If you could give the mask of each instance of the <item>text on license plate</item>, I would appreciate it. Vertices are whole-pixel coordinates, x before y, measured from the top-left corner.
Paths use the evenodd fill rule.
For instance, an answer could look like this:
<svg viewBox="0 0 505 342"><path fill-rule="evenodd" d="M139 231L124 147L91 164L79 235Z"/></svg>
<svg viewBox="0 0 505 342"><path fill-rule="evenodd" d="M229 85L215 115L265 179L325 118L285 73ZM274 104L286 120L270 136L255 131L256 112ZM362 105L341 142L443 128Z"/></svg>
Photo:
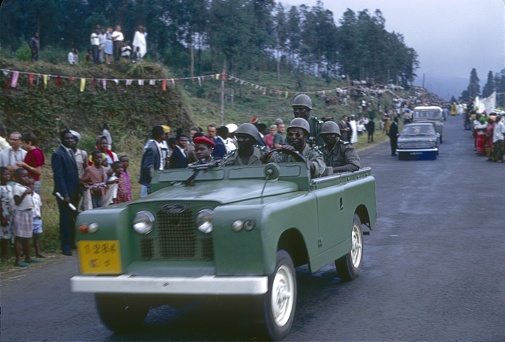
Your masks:
<svg viewBox="0 0 505 342"><path fill-rule="evenodd" d="M78 241L78 252L81 269L81 273L86 274L86 273L99 274L116 274L121 273L121 269L119 245L119 241L115 240L102 240L98 241Z"/></svg>

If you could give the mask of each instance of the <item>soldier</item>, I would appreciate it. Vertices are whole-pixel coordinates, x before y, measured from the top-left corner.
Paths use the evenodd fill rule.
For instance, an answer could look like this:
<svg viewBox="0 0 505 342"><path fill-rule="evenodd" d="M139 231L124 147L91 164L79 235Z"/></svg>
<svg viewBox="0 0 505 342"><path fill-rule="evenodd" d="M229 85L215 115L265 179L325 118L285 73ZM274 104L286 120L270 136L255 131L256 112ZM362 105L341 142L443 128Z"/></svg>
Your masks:
<svg viewBox="0 0 505 342"><path fill-rule="evenodd" d="M360 168L360 159L353 145L340 139L340 130L338 124L332 121L326 121L321 128L321 136L325 143L322 149L324 160L327 166L332 167L334 173L340 172L355 171Z"/></svg>
<svg viewBox="0 0 505 342"><path fill-rule="evenodd" d="M317 148L311 148L306 142L310 135L310 127L308 122L302 118L296 118L291 121L287 131L287 136L290 141L290 145L282 145L280 153L275 151L271 156L270 160L278 163L291 162L298 162L302 161L293 154L297 152L306 159L310 167L311 177L320 177L325 170L326 166L324 162L324 158Z"/></svg>
<svg viewBox="0 0 505 342"><path fill-rule="evenodd" d="M300 94L295 97L292 105L295 118L302 118L306 120L309 124L310 128L309 133L309 140L310 145L316 144L318 146L322 146L324 143L319 135L322 123L319 119L311 114L312 107L312 103L311 99L308 95L304 94ZM287 140L290 139L287 136ZM285 143L289 143L288 141Z"/></svg>
<svg viewBox="0 0 505 342"><path fill-rule="evenodd" d="M258 132L255 126L249 123L241 124L236 131L236 136L238 147L239 148L231 152L225 161L225 165L244 165L261 164L266 152L261 148L257 146L257 140Z"/></svg>
<svg viewBox="0 0 505 342"><path fill-rule="evenodd" d="M215 142L209 138L205 136L199 136L195 138L194 137L193 141L195 145L195 151L198 161L192 164L198 163L201 164L210 162L214 160L212 154L215 146Z"/></svg>

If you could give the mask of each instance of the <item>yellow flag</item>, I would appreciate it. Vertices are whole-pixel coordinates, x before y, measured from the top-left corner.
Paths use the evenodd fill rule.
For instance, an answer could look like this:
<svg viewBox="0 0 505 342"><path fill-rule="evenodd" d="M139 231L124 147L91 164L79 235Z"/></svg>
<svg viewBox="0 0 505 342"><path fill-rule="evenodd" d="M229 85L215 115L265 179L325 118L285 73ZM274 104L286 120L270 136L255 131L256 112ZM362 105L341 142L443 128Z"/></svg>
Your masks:
<svg viewBox="0 0 505 342"><path fill-rule="evenodd" d="M43 78L44 88L46 88L48 79L48 75L43 75Z"/></svg>
<svg viewBox="0 0 505 342"><path fill-rule="evenodd" d="M80 83L80 91L83 92L85 88L86 80L85 78L81 78Z"/></svg>

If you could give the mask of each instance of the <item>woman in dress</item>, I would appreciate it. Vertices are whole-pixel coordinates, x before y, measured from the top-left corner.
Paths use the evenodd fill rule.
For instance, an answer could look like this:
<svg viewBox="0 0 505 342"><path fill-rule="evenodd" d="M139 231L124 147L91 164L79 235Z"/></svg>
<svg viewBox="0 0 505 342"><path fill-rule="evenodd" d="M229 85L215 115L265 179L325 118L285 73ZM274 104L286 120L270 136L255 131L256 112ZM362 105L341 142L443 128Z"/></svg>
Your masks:
<svg viewBox="0 0 505 342"><path fill-rule="evenodd" d="M0 167L0 260L7 260L9 257L9 248L12 235L11 226L11 221L12 213L14 205L14 201L12 187L6 183L11 180L11 174L10 170L5 167Z"/></svg>
<svg viewBox="0 0 505 342"><path fill-rule="evenodd" d="M111 64L111 60L113 52L113 48L112 33L113 31L111 27L108 27L106 33L106 39L104 51L106 60L106 64Z"/></svg>

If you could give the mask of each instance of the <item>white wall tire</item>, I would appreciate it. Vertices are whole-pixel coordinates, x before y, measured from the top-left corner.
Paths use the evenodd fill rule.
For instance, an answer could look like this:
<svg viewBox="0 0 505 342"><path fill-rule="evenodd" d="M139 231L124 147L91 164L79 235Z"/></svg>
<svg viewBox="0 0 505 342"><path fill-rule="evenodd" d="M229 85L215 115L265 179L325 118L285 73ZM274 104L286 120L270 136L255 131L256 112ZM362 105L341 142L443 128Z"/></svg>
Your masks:
<svg viewBox="0 0 505 342"><path fill-rule="evenodd" d="M262 320L265 337L270 340L282 340L287 336L293 323L296 306L297 292L296 276L294 266L291 258L286 251L282 250L277 252L277 262L274 272L269 277L269 288L267 294L263 295L262 306Z"/></svg>
<svg viewBox="0 0 505 342"><path fill-rule="evenodd" d="M363 235L361 223L359 216L356 214L354 214L353 224L351 232L351 242L352 244L350 252L344 256L336 260L335 263L339 277L344 281L349 281L355 279L359 274L362 265L363 259Z"/></svg>

